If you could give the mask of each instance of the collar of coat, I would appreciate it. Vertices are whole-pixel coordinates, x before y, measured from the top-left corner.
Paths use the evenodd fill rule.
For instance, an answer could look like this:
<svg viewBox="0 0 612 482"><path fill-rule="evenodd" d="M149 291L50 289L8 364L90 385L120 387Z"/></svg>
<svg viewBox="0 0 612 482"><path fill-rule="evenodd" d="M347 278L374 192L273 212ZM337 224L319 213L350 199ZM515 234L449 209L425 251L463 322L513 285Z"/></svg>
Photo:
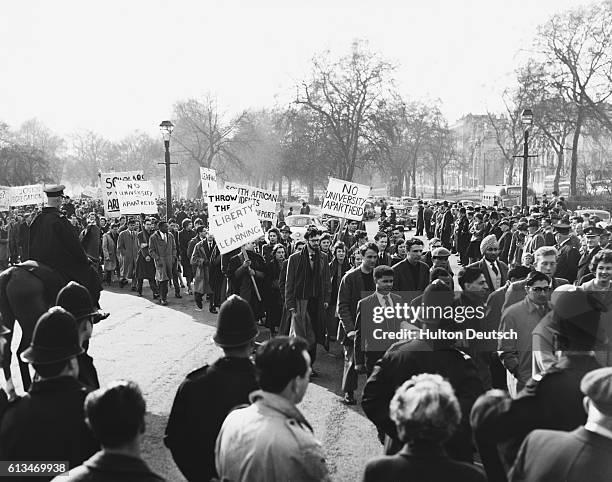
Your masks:
<svg viewBox="0 0 612 482"><path fill-rule="evenodd" d="M291 402L285 398L277 394L261 390L257 390L249 395L250 402L254 404L256 403L264 406L281 414L287 418L296 420L299 424L307 427L312 433L313 431L311 426L297 407Z"/></svg>

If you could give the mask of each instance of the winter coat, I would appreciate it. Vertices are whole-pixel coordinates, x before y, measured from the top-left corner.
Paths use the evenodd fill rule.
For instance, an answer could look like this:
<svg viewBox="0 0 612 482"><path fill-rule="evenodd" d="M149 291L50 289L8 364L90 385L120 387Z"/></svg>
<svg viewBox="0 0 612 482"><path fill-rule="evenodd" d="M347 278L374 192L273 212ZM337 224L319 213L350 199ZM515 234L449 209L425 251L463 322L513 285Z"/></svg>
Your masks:
<svg viewBox="0 0 612 482"><path fill-rule="evenodd" d="M121 273L121 278L133 278L135 273L136 261L139 249L138 238L138 234L127 229L120 233L117 242L117 252L120 263Z"/></svg>
<svg viewBox="0 0 612 482"><path fill-rule="evenodd" d="M117 266L117 244L110 231L103 235L102 242L102 248L104 261L104 267L105 271L113 271Z"/></svg>
<svg viewBox="0 0 612 482"><path fill-rule="evenodd" d="M154 260L156 272L155 277L156 281L160 282L172 279L173 268L177 260L177 252L175 239L171 232L166 232L166 240L163 239L160 231L157 231L152 234L149 240L149 254Z"/></svg>
<svg viewBox="0 0 612 482"><path fill-rule="evenodd" d="M211 294L212 290L210 284L210 267L211 263L210 258L207 254L204 247L207 242L206 240L202 240L195 245L190 261L194 275L194 290L196 293L207 294Z"/></svg>

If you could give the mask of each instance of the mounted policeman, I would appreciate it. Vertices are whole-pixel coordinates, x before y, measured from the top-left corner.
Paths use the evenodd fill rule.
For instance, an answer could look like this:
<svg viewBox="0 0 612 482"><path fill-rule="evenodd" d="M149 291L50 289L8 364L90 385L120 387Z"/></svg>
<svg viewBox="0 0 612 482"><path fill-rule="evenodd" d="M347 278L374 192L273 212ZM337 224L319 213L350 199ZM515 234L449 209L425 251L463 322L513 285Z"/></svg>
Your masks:
<svg viewBox="0 0 612 482"><path fill-rule="evenodd" d="M31 223L29 234L29 255L30 259L44 264L60 273L64 277L66 282L75 281L84 286L89 290L95 305L99 308L99 300L101 285L99 277L91 262L80 243L70 222L60 211L64 195L64 185L52 185L43 189L47 196L47 204Z"/></svg>

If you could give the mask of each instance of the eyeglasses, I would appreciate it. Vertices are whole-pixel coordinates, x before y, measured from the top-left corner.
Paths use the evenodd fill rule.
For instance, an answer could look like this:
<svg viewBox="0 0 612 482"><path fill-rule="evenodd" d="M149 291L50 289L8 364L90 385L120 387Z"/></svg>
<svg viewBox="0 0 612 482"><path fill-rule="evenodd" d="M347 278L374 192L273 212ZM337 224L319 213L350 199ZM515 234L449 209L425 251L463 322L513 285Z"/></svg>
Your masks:
<svg viewBox="0 0 612 482"><path fill-rule="evenodd" d="M551 288L549 287L531 287L531 290L537 293L545 293L551 291Z"/></svg>

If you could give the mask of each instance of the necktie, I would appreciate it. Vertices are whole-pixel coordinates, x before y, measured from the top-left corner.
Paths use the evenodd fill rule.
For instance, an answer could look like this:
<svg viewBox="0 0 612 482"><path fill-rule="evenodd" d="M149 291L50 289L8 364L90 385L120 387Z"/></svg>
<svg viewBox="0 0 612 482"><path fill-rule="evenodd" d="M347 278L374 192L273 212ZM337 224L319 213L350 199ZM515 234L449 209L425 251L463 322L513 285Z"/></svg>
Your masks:
<svg viewBox="0 0 612 482"><path fill-rule="evenodd" d="M390 307L391 305L392 307L391 302L389 298L389 295L387 295L383 296L383 298L385 307Z"/></svg>
<svg viewBox="0 0 612 482"><path fill-rule="evenodd" d="M499 274L499 272L494 262L491 262L491 267L493 272L497 277Z"/></svg>

